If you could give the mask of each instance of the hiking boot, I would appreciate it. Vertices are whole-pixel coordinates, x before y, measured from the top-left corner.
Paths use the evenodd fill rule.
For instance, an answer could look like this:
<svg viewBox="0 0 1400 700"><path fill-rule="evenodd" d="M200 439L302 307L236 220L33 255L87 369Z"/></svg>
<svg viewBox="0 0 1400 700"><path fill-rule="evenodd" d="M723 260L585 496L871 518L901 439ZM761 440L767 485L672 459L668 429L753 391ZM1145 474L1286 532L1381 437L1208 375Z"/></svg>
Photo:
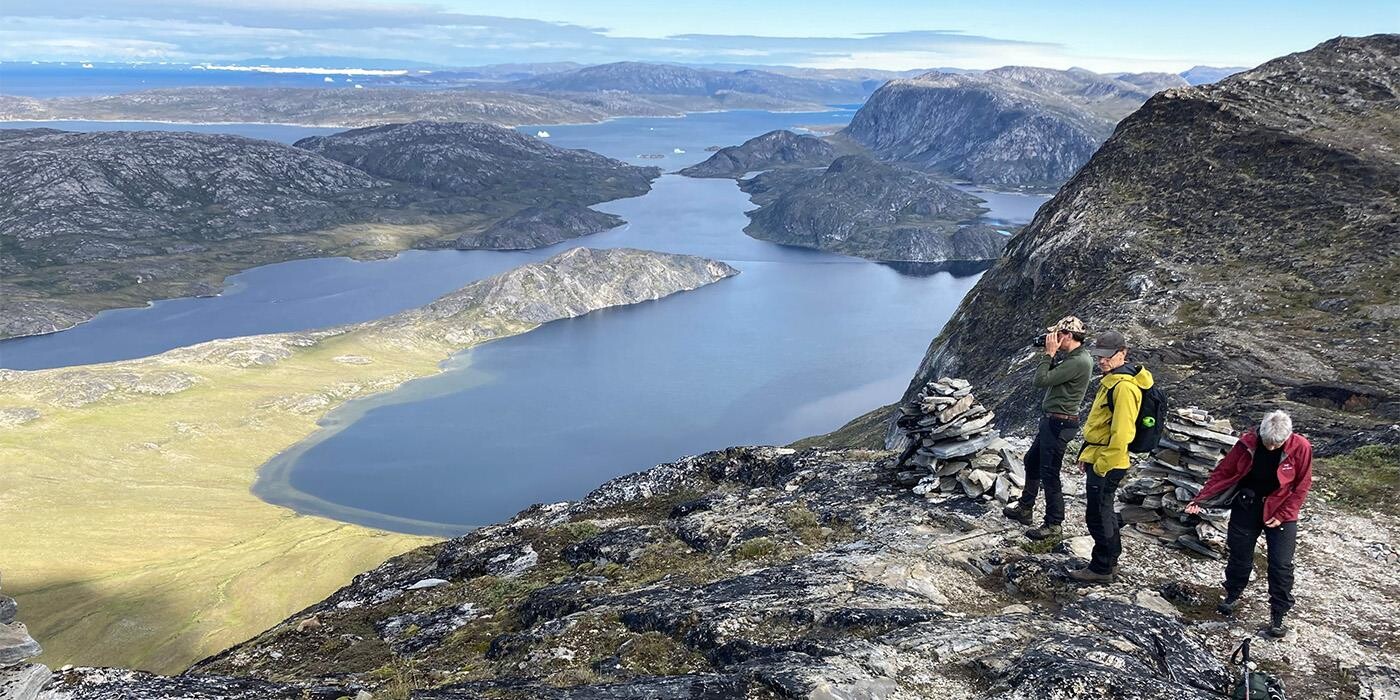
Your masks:
<svg viewBox="0 0 1400 700"><path fill-rule="evenodd" d="M1028 530L1024 535L1031 540L1039 541L1057 537L1061 534L1061 527L1058 525L1043 525L1043 526Z"/></svg>
<svg viewBox="0 0 1400 700"><path fill-rule="evenodd" d="M1284 614L1278 613L1271 614L1271 621L1266 630L1267 636L1277 639L1285 637L1290 629L1285 623L1285 618Z"/></svg>
<svg viewBox="0 0 1400 700"><path fill-rule="evenodd" d="M1002 509L1002 513L1005 517L1028 527L1033 526L1032 511L1028 508L1022 508L1018 506L1008 506Z"/></svg>
<svg viewBox="0 0 1400 700"><path fill-rule="evenodd" d="M1240 603L1240 596L1228 596L1217 605L1216 611L1219 615L1228 617L1234 615Z"/></svg>
<svg viewBox="0 0 1400 700"><path fill-rule="evenodd" d="M1079 583L1092 584L1099 584L1110 583L1114 581L1115 574L1111 573L1103 574L1095 572L1087 567L1080 569L1076 569L1069 572L1069 578Z"/></svg>

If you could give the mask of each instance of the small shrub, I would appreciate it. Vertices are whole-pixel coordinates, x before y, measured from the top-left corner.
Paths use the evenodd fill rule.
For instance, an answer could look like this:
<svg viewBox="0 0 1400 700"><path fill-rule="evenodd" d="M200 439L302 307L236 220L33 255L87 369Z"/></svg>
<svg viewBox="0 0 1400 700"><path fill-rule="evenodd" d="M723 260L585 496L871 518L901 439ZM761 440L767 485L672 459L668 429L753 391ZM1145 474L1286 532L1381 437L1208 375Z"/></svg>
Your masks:
<svg viewBox="0 0 1400 700"><path fill-rule="evenodd" d="M1375 511L1392 515L1400 515L1400 505L1393 495L1400 491L1400 445L1368 445L1338 456L1317 460L1315 467L1315 489L1330 502L1352 510L1363 511Z"/></svg>
<svg viewBox="0 0 1400 700"><path fill-rule="evenodd" d="M764 558L774 555L778 550L778 545L768 537L760 537L742 542L735 551L735 557L742 560L750 560Z"/></svg>

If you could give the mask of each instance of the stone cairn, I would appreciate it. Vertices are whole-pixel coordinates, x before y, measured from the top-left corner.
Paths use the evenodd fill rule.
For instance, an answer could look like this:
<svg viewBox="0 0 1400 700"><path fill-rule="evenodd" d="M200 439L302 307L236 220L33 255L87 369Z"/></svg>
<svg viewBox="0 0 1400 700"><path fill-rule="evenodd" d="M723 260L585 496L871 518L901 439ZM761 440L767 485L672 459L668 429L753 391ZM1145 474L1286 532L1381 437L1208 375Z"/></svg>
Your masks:
<svg viewBox="0 0 1400 700"><path fill-rule="evenodd" d="M985 500L993 499L1005 503L1018 498L1024 485L1024 466L990 424L996 415L975 401L969 381L946 377L927 383L912 401L903 406L896 425L907 442L900 457L895 463L897 482L928 498L958 494Z"/></svg>
<svg viewBox="0 0 1400 700"><path fill-rule="evenodd" d="M1219 559L1224 555L1228 510L1206 508L1197 516L1185 515L1184 508L1200 491L1211 472L1237 440L1228 420L1214 418L1204 410L1189 406L1169 412L1159 446L1148 461L1136 469L1134 478L1119 489L1120 518L1130 529L1211 558Z"/></svg>
<svg viewBox="0 0 1400 700"><path fill-rule="evenodd" d="M28 663L29 659L41 653L41 647L28 633L24 625L16 621L17 605L13 598L0 594L0 698L7 700L34 700L41 697L41 691L51 676L49 669L41 664Z"/></svg>

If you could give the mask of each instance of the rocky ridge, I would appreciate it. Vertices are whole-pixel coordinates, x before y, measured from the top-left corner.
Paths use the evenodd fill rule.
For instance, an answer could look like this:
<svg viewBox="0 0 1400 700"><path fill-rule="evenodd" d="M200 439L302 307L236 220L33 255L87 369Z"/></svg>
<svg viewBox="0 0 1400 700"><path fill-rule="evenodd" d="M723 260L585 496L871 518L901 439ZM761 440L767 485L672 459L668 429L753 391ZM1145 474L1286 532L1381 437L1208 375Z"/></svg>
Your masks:
<svg viewBox="0 0 1400 700"><path fill-rule="evenodd" d="M759 239L784 244L818 249L881 261L931 262L996 259L1008 237L994 228L971 221L985 211L976 197L957 190L924 173L876 161L862 155L841 156L823 170L781 170L766 172L739 184L760 208L747 213L751 220L744 233Z"/></svg>
<svg viewBox="0 0 1400 700"><path fill-rule="evenodd" d="M1084 319L1092 331L1119 328L1134 348L1130 360L1147 363L1176 405L1208 406L1241 425L1251 425L1267 410L1282 408L1294 414L1295 425L1321 445L1359 431L1383 439L1396 433L1384 427L1400 421L1400 361L1394 341L1400 310L1394 281L1400 278L1400 167L1400 35L1335 39L1210 85L1164 91L1127 119L1081 171L1012 239L1003 258L978 282L929 349L908 394L937 376L961 376L989 388L983 402L996 411L1000 428L1025 430L1035 419L1034 362L1026 340L1052 320L1072 313Z"/></svg>
<svg viewBox="0 0 1400 700"><path fill-rule="evenodd" d="M707 178L740 178L751 172L783 167L798 167L803 168L826 167L840 155L839 151L826 141L813 136L796 134L786 130L775 130L750 139L740 145L721 148L705 161L680 170L680 174L690 177Z"/></svg>
<svg viewBox="0 0 1400 700"><path fill-rule="evenodd" d="M521 698L951 698L1175 700L1212 697L1232 674L1222 660L1264 607L1262 597L1248 597L1242 620L1215 622L1200 612L1213 606L1220 564L1130 539L1120 582L1097 590L1076 589L1067 578L1068 568L1082 563L1076 537L1050 553L1027 553L1019 529L982 500L915 494L895 483L894 453L732 447L610 481L578 502L534 506L507 522L396 558L272 629L173 678L81 668L62 674L51 687L58 698L265 697L388 695L424 699ZM1345 602L1306 592L1295 615L1298 632L1287 640L1257 642L1255 652L1300 697L1326 697L1362 682L1380 687L1395 673L1396 655L1366 642L1396 634L1395 573L1372 559L1356 559L1368 540L1394 538L1394 522L1358 538L1357 522L1318 505L1300 546L1300 592L1345 560L1353 563L1351 594ZM1071 481L1069 529L1079 528L1082 512Z"/></svg>
<svg viewBox="0 0 1400 700"><path fill-rule="evenodd" d="M841 133L869 149L882 160L900 162L989 186L1051 188L1069 179L1112 132L1115 123L1135 109L1165 84L1184 85L1184 80L1145 76L1108 77L1079 69L1064 71L1013 66L974 74L929 73L910 79L892 80L875 92Z"/></svg>

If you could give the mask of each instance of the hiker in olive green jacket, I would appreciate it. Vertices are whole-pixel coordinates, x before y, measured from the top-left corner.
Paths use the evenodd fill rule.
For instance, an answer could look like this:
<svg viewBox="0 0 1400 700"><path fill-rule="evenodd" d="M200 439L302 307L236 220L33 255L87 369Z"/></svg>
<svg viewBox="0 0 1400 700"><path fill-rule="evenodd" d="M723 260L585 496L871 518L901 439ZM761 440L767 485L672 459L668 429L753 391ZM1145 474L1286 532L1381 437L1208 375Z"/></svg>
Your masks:
<svg viewBox="0 0 1400 700"><path fill-rule="evenodd" d="M1084 425L1084 446L1078 457L1081 469L1086 473L1086 523L1094 542L1090 564L1086 568L1072 571L1071 578L1086 583L1110 582L1114 578L1121 549L1119 526L1114 506L1116 491L1130 467L1128 446L1133 441L1144 390L1153 387L1153 377L1147 369L1127 362L1127 339L1118 331L1106 331L1098 336L1088 350L1103 376Z"/></svg>
<svg viewBox="0 0 1400 700"><path fill-rule="evenodd" d="M1033 385L1045 389L1036 438L1024 456L1025 484L1019 501L1003 509L1003 515L1026 526L1033 525L1032 512L1038 493L1043 490L1045 497L1045 514L1043 524L1027 531L1025 536L1036 541L1059 536L1065 512L1061 480L1061 471L1067 444L1079 430L1079 410L1093 373L1092 362L1082 343L1086 338L1086 329L1078 317L1066 316L1047 330Z"/></svg>

